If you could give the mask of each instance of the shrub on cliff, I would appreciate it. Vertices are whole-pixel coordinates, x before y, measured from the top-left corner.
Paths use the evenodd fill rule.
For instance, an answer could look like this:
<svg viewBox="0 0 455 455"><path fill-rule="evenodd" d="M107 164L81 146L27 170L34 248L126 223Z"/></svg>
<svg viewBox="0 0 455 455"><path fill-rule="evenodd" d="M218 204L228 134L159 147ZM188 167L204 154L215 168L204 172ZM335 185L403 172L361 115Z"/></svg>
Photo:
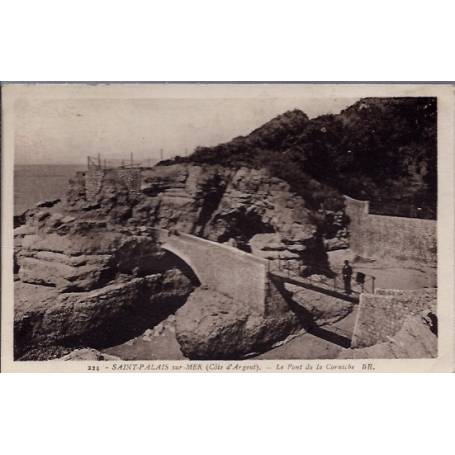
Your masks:
<svg viewBox="0 0 455 455"><path fill-rule="evenodd" d="M408 217L404 206L422 207L426 213L436 215L437 163L436 127L437 107L435 98L415 97L396 98L364 98L336 115L325 115L309 120L305 114L298 110L287 112L268 122L248 135L214 147L199 147L184 161L200 164L216 164L232 167L244 166L269 169L272 174L287 181L295 192L308 198L310 205L316 205L322 201L326 204L339 204L341 192L360 199L369 199L380 208L394 205L397 210Z"/></svg>

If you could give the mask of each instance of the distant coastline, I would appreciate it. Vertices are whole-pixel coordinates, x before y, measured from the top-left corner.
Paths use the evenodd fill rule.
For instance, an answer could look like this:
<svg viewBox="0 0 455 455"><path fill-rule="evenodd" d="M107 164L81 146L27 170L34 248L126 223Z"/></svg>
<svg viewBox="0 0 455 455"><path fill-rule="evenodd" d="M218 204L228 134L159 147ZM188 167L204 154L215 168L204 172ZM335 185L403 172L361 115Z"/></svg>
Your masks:
<svg viewBox="0 0 455 455"><path fill-rule="evenodd" d="M61 165L35 164L31 165L21 164L16 164L14 168L14 215L20 215L26 210L40 201L52 198L61 197L65 195L68 185L68 181L73 178L76 172L85 169L85 165Z"/></svg>

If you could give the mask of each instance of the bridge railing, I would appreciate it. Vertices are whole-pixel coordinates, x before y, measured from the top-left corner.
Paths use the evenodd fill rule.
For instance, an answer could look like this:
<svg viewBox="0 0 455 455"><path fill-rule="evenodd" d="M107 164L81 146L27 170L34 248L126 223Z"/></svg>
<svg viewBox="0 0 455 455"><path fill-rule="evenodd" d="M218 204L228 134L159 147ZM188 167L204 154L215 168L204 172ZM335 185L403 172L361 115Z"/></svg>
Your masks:
<svg viewBox="0 0 455 455"><path fill-rule="evenodd" d="M321 287L338 292L345 292L344 280L342 276L331 271L330 274L332 276L322 275L304 276L299 269L298 271L286 265L286 261L277 261L269 260L268 271L272 273L277 271L282 275L286 276L289 278L297 278L310 284L317 287ZM375 277L361 272L355 272L351 280L351 292L354 294L360 294L365 292L374 294L375 290Z"/></svg>

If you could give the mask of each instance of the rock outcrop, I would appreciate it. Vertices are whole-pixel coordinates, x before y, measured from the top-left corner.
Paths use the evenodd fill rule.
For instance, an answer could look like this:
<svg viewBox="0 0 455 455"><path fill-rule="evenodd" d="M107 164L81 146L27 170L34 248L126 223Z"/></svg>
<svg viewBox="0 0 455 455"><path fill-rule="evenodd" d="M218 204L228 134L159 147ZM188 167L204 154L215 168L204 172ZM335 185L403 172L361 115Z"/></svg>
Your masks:
<svg viewBox="0 0 455 455"><path fill-rule="evenodd" d="M173 268L163 273L134 278L126 276L97 289L84 292L65 292L57 293L43 299L29 299L27 304L20 305L21 299L16 297L15 316L15 357L20 358L29 351L47 346L90 347L101 348L120 343L139 335L165 318L183 304L194 287L189 279L181 272Z"/></svg>
<svg viewBox="0 0 455 455"><path fill-rule="evenodd" d="M83 180L74 180L68 195L67 210L80 218L101 219L113 224L129 227L144 226L178 230L221 243L232 242L239 248L248 251L267 251L262 256L281 261L281 266L309 273L312 268L326 268L325 246L312 210L303 198L293 193L287 183L280 179L271 177L267 171L247 168L228 168L219 166L176 164L168 166L160 166L142 171L142 195L128 198L126 189L118 182L118 192L113 191L111 182L105 187L101 187L95 200L87 201L84 195ZM265 234L275 234L274 242L276 249L266 246L263 250L262 245Z"/></svg>
<svg viewBox="0 0 455 455"><path fill-rule="evenodd" d="M44 203L27 212L24 224L16 229L16 271L20 282L54 289L53 297L16 308L16 356L33 358L39 350L38 346L85 347L102 348L138 335L153 326L180 306L198 283L191 271L160 248L156 235L156 228L185 232L220 243L225 243L270 260L271 268L290 270L294 273L307 274L327 268L325 246L313 211L303 198L294 194L287 183L263 170L179 164L142 170L141 193L131 196L123 182L110 178L102 181L95 193L87 197L83 172L79 173L71 184L65 201ZM249 312L244 304L207 290L197 289L178 313L177 338L184 353L191 358L234 358L265 349L301 327L301 320L286 306L265 316ZM313 317L320 322L338 317L341 311L333 310ZM165 285L170 286L170 296L162 290Z"/></svg>
<svg viewBox="0 0 455 455"><path fill-rule="evenodd" d="M24 226L16 229L20 248L16 255L17 269L22 282L56 287L63 292L76 292L87 291L101 287L113 279L120 273L129 273L135 275L144 275L163 270L160 264L160 260L164 255L153 236L130 235L120 232L110 231L105 224L97 222L91 223L84 222L80 223L73 221L71 228L65 224L59 225L67 230L56 229L52 231L38 227Z"/></svg>
<svg viewBox="0 0 455 455"><path fill-rule="evenodd" d="M40 210L27 217L27 223L15 229L15 270L19 279L16 283L15 316L15 358L35 359L52 358L73 348L84 347L104 347L121 342L138 335L158 323L181 306L198 282L188 268L179 269L179 263L161 248L153 230L134 228L130 229L98 220L83 219L63 213Z"/></svg>

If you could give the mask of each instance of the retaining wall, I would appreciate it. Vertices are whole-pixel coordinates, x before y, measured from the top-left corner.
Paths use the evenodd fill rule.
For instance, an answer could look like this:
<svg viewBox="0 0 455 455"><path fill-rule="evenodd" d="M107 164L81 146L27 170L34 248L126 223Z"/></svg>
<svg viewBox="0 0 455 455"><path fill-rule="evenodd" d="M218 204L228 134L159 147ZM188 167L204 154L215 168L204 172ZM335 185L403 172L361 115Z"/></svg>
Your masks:
<svg viewBox="0 0 455 455"><path fill-rule="evenodd" d="M398 332L402 326L406 317L418 314L427 309L430 309L436 298L437 290L433 289L403 290L384 290L378 289L376 294L361 294L358 312L352 338L351 347L356 348L368 347L383 342L389 341L389 337L393 337Z"/></svg>
<svg viewBox="0 0 455 455"><path fill-rule="evenodd" d="M96 167L89 167L85 175L85 181L86 199L90 201L94 200L104 186L108 186L110 181L113 182L122 182L128 189L130 195L135 196L139 194L141 190L141 170L138 168L124 168L104 169Z"/></svg>
<svg viewBox="0 0 455 455"><path fill-rule="evenodd" d="M86 200L92 201L101 190L103 184L104 174L104 170L96 168L89 168L85 175L85 184Z"/></svg>
<svg viewBox="0 0 455 455"><path fill-rule="evenodd" d="M356 200L345 196L345 209L350 221L348 228L350 247L353 252L364 257L391 258L402 261L409 261L422 263L435 266L437 262L437 222L433 220L388 216L369 214L369 202Z"/></svg>

